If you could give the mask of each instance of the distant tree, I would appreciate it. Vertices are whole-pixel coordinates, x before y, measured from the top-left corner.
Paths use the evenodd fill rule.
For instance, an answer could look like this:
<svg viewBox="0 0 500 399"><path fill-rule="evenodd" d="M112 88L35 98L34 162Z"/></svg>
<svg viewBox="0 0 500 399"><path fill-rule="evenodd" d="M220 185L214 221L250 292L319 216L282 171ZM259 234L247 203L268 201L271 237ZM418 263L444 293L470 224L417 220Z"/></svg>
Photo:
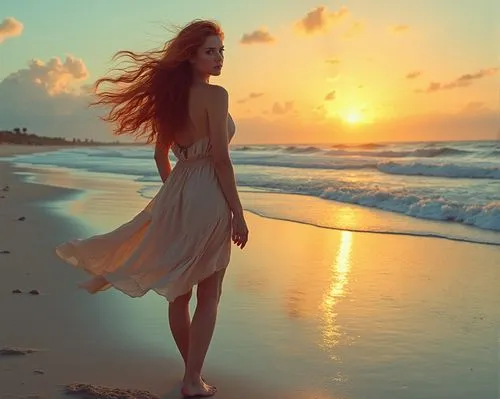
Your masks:
<svg viewBox="0 0 500 399"><path fill-rule="evenodd" d="M14 132L17 134L20 134L20 129L18 128L14 128Z"/></svg>
<svg viewBox="0 0 500 399"><path fill-rule="evenodd" d="M27 128L23 127L25 128L22 128L23 133L27 133Z"/></svg>

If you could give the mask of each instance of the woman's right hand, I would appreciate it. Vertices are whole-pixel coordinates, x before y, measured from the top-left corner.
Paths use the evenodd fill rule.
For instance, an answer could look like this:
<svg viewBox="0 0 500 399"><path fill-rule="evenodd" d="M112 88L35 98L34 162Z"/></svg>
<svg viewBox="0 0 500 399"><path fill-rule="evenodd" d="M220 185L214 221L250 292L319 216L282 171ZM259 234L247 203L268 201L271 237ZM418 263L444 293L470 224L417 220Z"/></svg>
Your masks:
<svg viewBox="0 0 500 399"><path fill-rule="evenodd" d="M249 231L245 220L243 212L233 213L232 220L232 239L235 244L243 249L248 241L248 235Z"/></svg>

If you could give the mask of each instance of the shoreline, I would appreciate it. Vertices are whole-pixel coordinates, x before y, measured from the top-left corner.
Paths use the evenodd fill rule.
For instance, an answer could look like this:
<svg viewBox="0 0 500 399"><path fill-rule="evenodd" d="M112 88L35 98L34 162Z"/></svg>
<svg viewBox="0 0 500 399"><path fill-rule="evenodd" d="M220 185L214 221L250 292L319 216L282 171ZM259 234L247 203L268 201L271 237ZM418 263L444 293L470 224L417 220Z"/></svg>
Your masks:
<svg viewBox="0 0 500 399"><path fill-rule="evenodd" d="M282 221L307 225L322 229L332 230L342 232L346 231L354 233L363 234L389 235L419 238L429 238L463 243L467 244L491 246L495 247L500 246L500 242L488 242L482 241L442 235L431 233L418 233L408 232L386 231L374 231L357 229L353 229L341 227L332 227L295 220L267 215L251 210L246 210L247 212L252 213L258 216L270 219Z"/></svg>
<svg viewBox="0 0 500 399"><path fill-rule="evenodd" d="M243 186L239 190L247 211L259 216L275 220L294 222L337 231L347 231L359 233L372 233L382 235L393 235L431 238L483 245L500 246L500 232L493 229L481 228L469 223L420 217L383 209L346 202L325 199L301 193L288 193L262 192ZM87 170L83 167L64 167L59 170L55 167L44 165L43 164L30 166L29 163L22 165L27 173L33 176L32 182L72 188L86 186L93 187L85 182L92 182L84 176L90 176L95 172L98 179L104 178L112 183L113 179L125 177L131 181L135 181L134 176L113 172L109 173ZM156 190L160 182L138 179L144 185L136 189L149 192L141 197L151 200L153 193L149 193L150 189ZM39 147L33 149L34 153L51 149ZM300 209L304 204L307 209L302 214L294 211ZM0 145L0 161L3 149ZM55 147L51 150L68 149ZM65 169L69 172L62 178ZM72 181L76 182L72 185L67 183ZM23 152L31 149L22 148ZM272 204L272 207L262 206Z"/></svg>

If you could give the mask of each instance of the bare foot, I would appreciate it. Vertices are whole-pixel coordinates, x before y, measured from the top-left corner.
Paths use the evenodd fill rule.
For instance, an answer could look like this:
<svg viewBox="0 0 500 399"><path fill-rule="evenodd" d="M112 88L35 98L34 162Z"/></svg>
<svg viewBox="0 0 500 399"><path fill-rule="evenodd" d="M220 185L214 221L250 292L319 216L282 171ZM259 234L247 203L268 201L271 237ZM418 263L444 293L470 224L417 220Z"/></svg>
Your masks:
<svg viewBox="0 0 500 399"><path fill-rule="evenodd" d="M216 386L214 385L208 384L202 375L201 378L202 382L203 382L208 385L208 386L216 389Z"/></svg>
<svg viewBox="0 0 500 399"><path fill-rule="evenodd" d="M200 377L198 381L188 383L183 381L183 385L181 389L181 393L185 398L194 397L210 397L214 395L218 391L215 387L208 384Z"/></svg>
<svg viewBox="0 0 500 399"><path fill-rule="evenodd" d="M79 287L84 289L88 291L89 293L93 294L97 292L103 287L108 284L108 282L104 277L100 276L96 276L89 280L84 283L78 285Z"/></svg>

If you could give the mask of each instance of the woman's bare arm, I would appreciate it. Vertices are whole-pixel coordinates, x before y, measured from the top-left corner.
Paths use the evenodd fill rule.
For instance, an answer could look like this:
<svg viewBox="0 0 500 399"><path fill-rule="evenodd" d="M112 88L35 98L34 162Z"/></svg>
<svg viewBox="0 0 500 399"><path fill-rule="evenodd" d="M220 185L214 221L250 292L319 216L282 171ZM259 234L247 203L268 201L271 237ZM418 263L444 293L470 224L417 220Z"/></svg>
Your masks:
<svg viewBox="0 0 500 399"><path fill-rule="evenodd" d="M228 120L228 93L223 87L214 85L208 88L210 91L207 103L207 109L209 126L215 170L222 190L231 210L235 214L242 214L243 211L237 190L232 162L229 155L227 126Z"/></svg>
<svg viewBox="0 0 500 399"><path fill-rule="evenodd" d="M154 157L158 171L160 175L162 182L165 182L169 175L171 171L171 166L170 161L168 157L168 151L170 148L170 146L163 148L157 141L155 148Z"/></svg>

